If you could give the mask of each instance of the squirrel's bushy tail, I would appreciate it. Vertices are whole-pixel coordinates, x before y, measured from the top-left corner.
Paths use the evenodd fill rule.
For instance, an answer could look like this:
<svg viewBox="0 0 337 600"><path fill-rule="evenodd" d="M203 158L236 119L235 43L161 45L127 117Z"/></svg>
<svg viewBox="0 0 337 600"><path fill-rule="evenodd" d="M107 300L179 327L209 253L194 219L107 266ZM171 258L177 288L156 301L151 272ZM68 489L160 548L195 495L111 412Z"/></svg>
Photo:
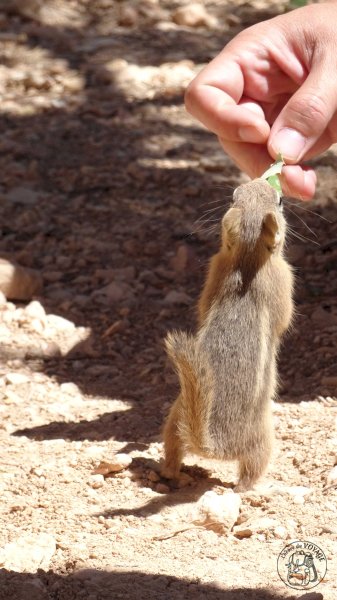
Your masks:
<svg viewBox="0 0 337 600"><path fill-rule="evenodd" d="M205 433L207 430L207 424L209 415L210 401L206 398L207 388L207 366L203 363L199 352L197 352L196 343L196 338L183 332L172 331L166 338L165 343L167 352L172 361L179 378L181 388L180 399L180 405L181 417L179 427L179 432L182 439L187 446L193 451L200 453L207 454L207 445Z"/></svg>

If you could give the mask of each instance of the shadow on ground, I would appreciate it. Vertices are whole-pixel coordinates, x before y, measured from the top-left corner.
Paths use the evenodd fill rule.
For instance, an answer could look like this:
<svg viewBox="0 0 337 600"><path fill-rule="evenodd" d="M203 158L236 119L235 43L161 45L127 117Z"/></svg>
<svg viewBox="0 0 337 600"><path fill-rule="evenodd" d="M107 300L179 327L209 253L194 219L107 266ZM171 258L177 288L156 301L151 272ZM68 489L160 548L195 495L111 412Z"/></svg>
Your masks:
<svg viewBox="0 0 337 600"><path fill-rule="evenodd" d="M101 600L121 599L126 600L180 600L184 599L207 600L281 600L285 599L294 600L299 596L274 593L264 589L256 589L248 587L226 590L211 584L207 585L198 583L197 580L188 580L162 574L150 575L138 571L120 572L113 572L97 571L93 569L82 569L73 575L65 576L40 571L36 574L20 574L6 571L2 569L0 573L0 597L9 600L48 600L55 599L70 600L83 597ZM301 596L303 600L307 597L311 600L323 600L323 595L319 593Z"/></svg>

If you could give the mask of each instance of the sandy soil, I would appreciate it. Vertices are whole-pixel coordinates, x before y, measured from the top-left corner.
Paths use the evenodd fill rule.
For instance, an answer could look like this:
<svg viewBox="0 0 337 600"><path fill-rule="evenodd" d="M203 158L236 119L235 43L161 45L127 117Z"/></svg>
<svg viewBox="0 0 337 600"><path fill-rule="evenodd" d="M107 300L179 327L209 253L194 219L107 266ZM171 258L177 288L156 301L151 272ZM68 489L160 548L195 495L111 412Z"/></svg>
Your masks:
<svg viewBox="0 0 337 600"><path fill-rule="evenodd" d="M185 114L181 97L187 81L240 29L283 10L284 3L259 0L250 3L222 1L205 3L205 17L197 27L177 24L177 10L189 3L148 0L122 2L81 0L19 3L14 1L0 4L1 175L0 196L0 255L14 257L20 264L40 270L44 281L43 293L28 305L0 300L0 424L1 454L0 598L24 600L182 599L239 600L243 598L333 600L337 592L337 470L337 375L336 371L337 295L336 159L333 150L315 162L320 182L315 200L307 205L287 200L285 210L291 228L288 255L297 273L296 321L282 348L280 360L281 391L275 406L276 447L268 473L254 491L241 494L240 512L230 526L198 521L198 508L208 491L227 499L236 480L235 465L206 462L192 457L186 462L191 484L181 489L171 489L157 474L162 453L160 430L178 385L165 356L161 339L172 327L193 328L195 307L208 259L218 245L218 224L234 188L245 178L222 153L215 138ZM308 540L324 551L328 569L323 581L309 592L288 588L277 575L277 558L284 547L293 540ZM128 454L130 465L116 473L102 474L101 461L112 463L116 452Z"/></svg>

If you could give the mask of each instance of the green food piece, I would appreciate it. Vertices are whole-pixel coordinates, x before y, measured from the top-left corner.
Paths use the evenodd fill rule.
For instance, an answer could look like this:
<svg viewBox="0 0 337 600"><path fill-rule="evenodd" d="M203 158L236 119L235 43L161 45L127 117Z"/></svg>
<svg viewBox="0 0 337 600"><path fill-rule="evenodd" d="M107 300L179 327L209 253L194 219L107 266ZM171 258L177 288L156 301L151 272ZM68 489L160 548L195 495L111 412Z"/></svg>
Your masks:
<svg viewBox="0 0 337 600"><path fill-rule="evenodd" d="M291 0L288 2L288 6L287 8L291 10L294 9L305 6L309 3L308 2L307 0Z"/></svg>
<svg viewBox="0 0 337 600"><path fill-rule="evenodd" d="M285 165L283 158L281 154L279 154L276 159L275 163L273 163L261 177L262 179L266 179L271 186L277 191L279 198L282 194L282 190L278 174L281 174L284 163Z"/></svg>

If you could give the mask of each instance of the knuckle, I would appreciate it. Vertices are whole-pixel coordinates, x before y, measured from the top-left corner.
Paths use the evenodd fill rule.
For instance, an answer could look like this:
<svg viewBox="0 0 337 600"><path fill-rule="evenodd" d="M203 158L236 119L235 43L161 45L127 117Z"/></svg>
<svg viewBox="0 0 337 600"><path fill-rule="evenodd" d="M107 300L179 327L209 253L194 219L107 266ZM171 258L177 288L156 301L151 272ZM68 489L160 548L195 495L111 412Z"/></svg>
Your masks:
<svg viewBox="0 0 337 600"><path fill-rule="evenodd" d="M294 99L291 105L289 116L292 121L292 125L306 135L310 135L316 132L320 132L325 128L327 120L327 107L324 99L315 93L307 94L299 99Z"/></svg>

